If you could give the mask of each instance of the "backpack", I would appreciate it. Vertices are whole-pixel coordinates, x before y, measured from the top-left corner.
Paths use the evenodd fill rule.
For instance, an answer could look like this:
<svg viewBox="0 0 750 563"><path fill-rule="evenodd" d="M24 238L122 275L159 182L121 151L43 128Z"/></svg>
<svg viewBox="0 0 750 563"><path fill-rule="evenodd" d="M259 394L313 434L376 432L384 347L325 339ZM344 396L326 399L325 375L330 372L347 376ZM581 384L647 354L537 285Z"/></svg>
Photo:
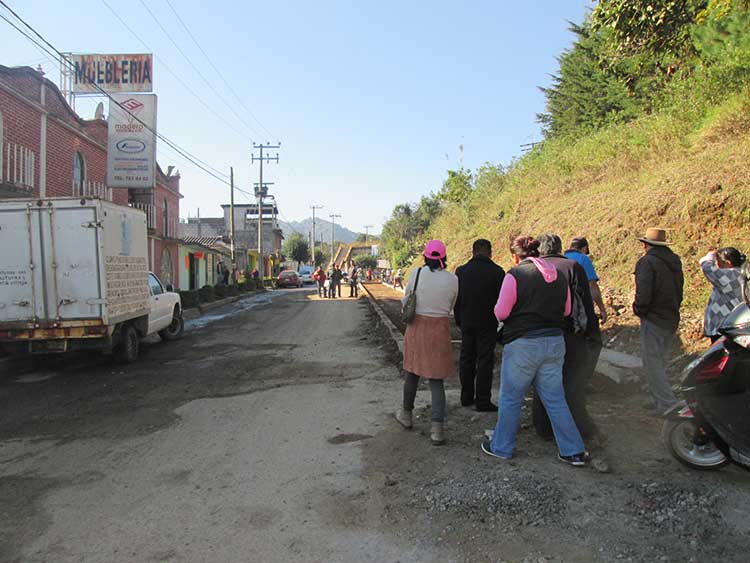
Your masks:
<svg viewBox="0 0 750 563"><path fill-rule="evenodd" d="M583 291L580 286L580 281L577 276L573 276L573 279L570 285L571 297L571 313L570 317L572 321L573 331L576 334L582 334L586 332L588 327L588 315L587 315L583 300Z"/></svg>

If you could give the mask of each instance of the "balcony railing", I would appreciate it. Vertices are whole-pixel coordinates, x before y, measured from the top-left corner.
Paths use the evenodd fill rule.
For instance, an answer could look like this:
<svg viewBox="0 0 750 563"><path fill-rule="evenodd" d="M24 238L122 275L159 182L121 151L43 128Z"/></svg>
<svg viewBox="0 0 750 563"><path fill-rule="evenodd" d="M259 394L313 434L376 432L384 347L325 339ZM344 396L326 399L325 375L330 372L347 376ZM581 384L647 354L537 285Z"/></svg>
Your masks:
<svg viewBox="0 0 750 563"><path fill-rule="evenodd" d="M147 221L147 228L151 230L155 229L156 225L156 210L154 205L145 203L134 202L129 204L133 208L142 210L146 213Z"/></svg>
<svg viewBox="0 0 750 563"><path fill-rule="evenodd" d="M20 191L32 194L35 187L35 173L36 153L33 151L21 145L7 141L0 143L0 184L10 185Z"/></svg>
<svg viewBox="0 0 750 563"><path fill-rule="evenodd" d="M112 201L112 189L107 187L103 182L97 182L86 180L80 184L73 181L72 191L72 195L76 197L98 198Z"/></svg>

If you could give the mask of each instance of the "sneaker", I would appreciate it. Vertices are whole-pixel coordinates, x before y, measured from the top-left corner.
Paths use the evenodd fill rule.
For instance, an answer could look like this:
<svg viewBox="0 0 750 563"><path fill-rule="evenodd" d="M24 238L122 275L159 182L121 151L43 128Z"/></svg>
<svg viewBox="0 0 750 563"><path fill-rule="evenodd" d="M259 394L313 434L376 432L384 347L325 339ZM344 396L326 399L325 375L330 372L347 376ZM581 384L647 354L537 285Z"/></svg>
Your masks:
<svg viewBox="0 0 750 563"><path fill-rule="evenodd" d="M402 408L395 412L394 416L397 422L402 425L406 429L411 429L413 426L413 422L412 411L408 411Z"/></svg>
<svg viewBox="0 0 750 563"><path fill-rule="evenodd" d="M493 452L491 448L491 441L489 438L485 438L481 444L481 448L484 453L490 456L504 460L509 460L511 457L505 457Z"/></svg>
<svg viewBox="0 0 750 563"><path fill-rule="evenodd" d="M584 452L576 454L569 456L563 456L558 454L558 459L563 462L573 466L578 467L586 466L589 460L589 456L588 452Z"/></svg>
<svg viewBox="0 0 750 563"><path fill-rule="evenodd" d="M490 402L486 404L476 405L476 411L481 412L497 412L498 410L498 406Z"/></svg>

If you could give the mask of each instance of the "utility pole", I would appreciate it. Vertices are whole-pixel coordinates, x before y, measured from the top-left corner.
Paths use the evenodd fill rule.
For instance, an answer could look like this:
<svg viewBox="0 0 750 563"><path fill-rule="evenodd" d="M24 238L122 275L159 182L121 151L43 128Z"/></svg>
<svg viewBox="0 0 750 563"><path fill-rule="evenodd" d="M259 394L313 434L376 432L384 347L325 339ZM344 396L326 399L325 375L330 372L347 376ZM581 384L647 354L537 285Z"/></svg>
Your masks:
<svg viewBox="0 0 750 563"><path fill-rule="evenodd" d="M366 237L365 239L365 243L367 243L369 238L369 229L373 227L373 225L365 225L363 226L366 232L365 233Z"/></svg>
<svg viewBox="0 0 750 563"><path fill-rule="evenodd" d="M335 251L334 247L335 241L335 224L336 218L340 218L342 216L339 214L332 214L328 216L332 219L331 230L331 261L332 265L335 257Z"/></svg>
<svg viewBox="0 0 750 563"><path fill-rule="evenodd" d="M264 150L280 148L280 143L274 145L253 143L253 147L259 149L259 157L253 153L251 156L251 164L256 161L260 161L260 177L255 191L258 207L258 270L260 279L263 280L265 275L264 268L263 250L262 241L263 213L263 200L267 195L267 188L263 181L263 166L264 162L279 162L279 156L277 152L275 157L264 155Z"/></svg>
<svg viewBox="0 0 750 563"><path fill-rule="evenodd" d="M230 258L233 269L236 263L235 256L235 235L234 212L234 190L233 167L230 167Z"/></svg>
<svg viewBox="0 0 750 563"><path fill-rule="evenodd" d="M317 209L323 209L323 206L310 205L311 210L312 208L312 216L313 220L312 229L312 244L311 246L312 264L314 268L316 266L315 255L315 242L316 220L315 213Z"/></svg>

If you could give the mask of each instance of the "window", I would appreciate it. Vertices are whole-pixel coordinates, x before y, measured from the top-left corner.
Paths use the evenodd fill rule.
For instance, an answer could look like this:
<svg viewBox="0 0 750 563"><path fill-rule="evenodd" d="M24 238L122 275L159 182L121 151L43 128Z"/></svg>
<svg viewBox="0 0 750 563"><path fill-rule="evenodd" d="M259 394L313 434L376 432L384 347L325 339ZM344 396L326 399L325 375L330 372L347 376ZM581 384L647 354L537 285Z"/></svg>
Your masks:
<svg viewBox="0 0 750 563"><path fill-rule="evenodd" d="M80 152L76 152L74 157L73 170L73 182L74 194L80 196L84 195L84 185L86 173L85 172L85 163L83 157Z"/></svg>
<svg viewBox="0 0 750 563"><path fill-rule="evenodd" d="M151 295L154 296L164 293L164 290L159 281L153 274L149 274L149 287Z"/></svg>
<svg viewBox="0 0 750 563"><path fill-rule="evenodd" d="M168 203L166 198L164 198L163 217L163 231L164 237L169 237L169 231L168 224L169 216L168 207Z"/></svg>

